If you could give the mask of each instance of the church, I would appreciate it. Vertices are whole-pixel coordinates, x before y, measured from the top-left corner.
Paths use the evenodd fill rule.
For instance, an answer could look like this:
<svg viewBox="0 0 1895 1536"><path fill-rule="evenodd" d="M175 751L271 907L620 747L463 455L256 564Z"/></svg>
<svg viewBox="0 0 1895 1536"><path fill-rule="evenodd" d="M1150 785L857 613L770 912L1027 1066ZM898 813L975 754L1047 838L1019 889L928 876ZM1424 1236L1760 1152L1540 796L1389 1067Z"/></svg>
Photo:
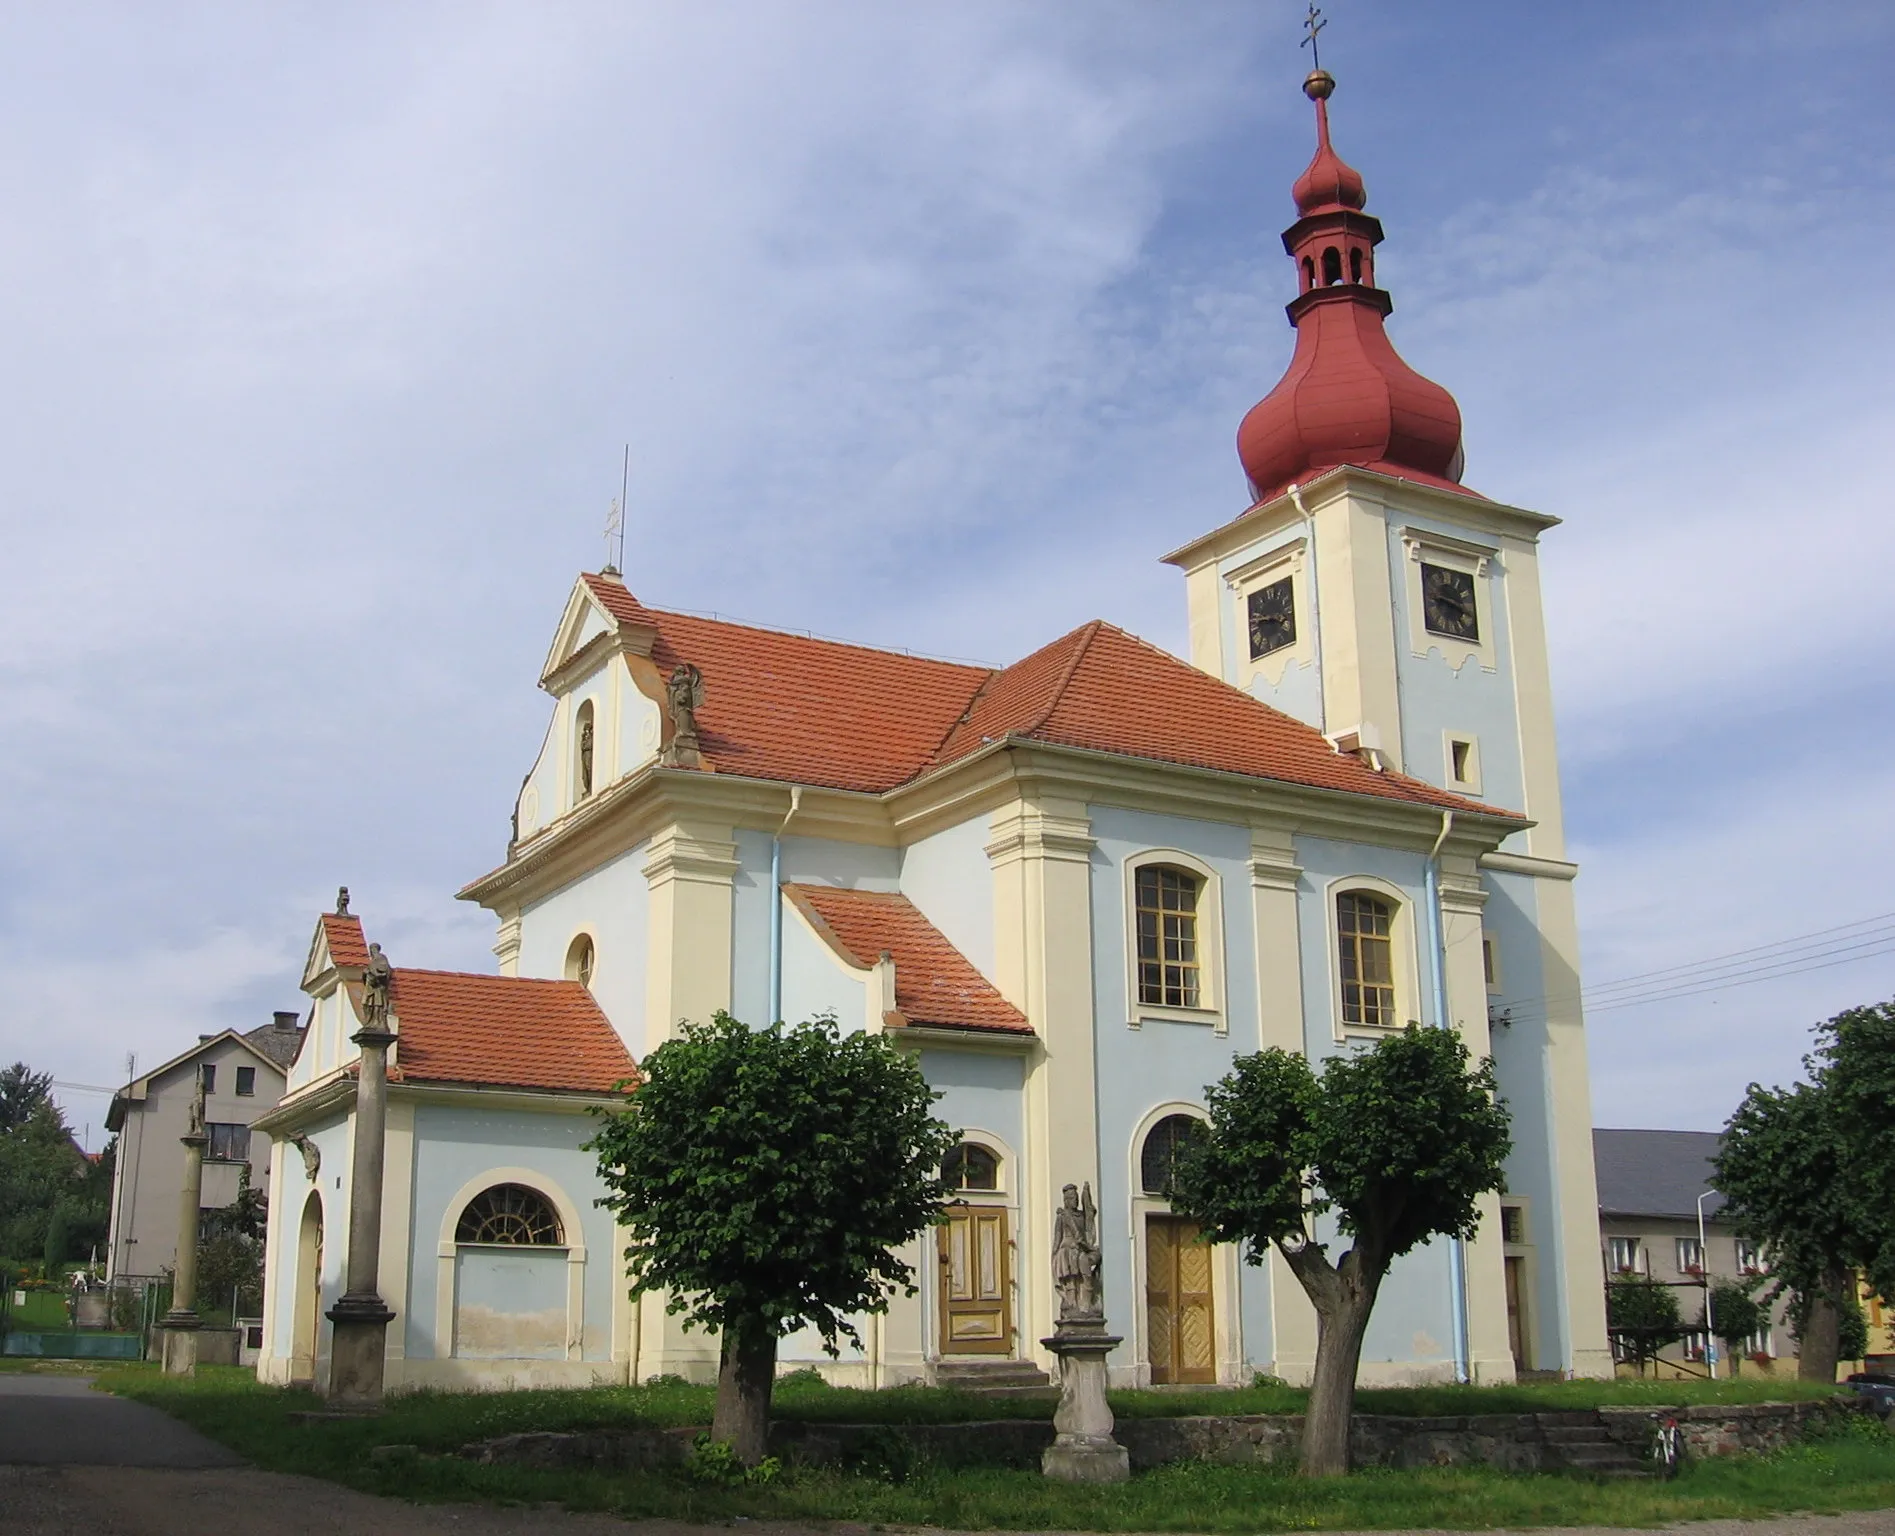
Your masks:
<svg viewBox="0 0 1895 1536"><path fill-rule="evenodd" d="M655 1295L633 1299L586 1142L593 1116L680 1025L726 1009L748 1022L830 1015L914 1055L961 1142L947 1164L949 1217L908 1255L922 1281L832 1361L813 1336L785 1339L780 1361L849 1384L1036 1380L1054 1320L1051 1221L1066 1183L1096 1191L1113 1384L1246 1383L1257 1371L1307 1381L1316 1346L1315 1314L1280 1257L1254 1267L1171 1212L1163 1193L1173 1151L1236 1056L1276 1046L1322 1061L1415 1021L1450 1026L1495 1063L1515 1134L1504 1193L1487 1198L1476 1239L1433 1243L1399 1261L1383 1289L1363 1353L1362 1382L1509 1381L1522 1371L1609 1376L1573 890L1564 839L1538 558L1555 520L1466 487L1457 403L1393 350L1363 180L1330 145L1327 73L1308 78L1318 148L1292 190L1293 360L1237 430L1248 495L1237 514L1163 558L1182 573L1191 654L1184 661L1100 619L999 670L951 663L667 611L608 569L574 581L541 671L550 720L517 800L505 860L458 893L493 914L497 975L392 968L379 1232L389 1390L714 1378L718 1340L683 1328ZM373 926L342 900L316 923L302 982L313 1004L284 1102L257 1126L273 1138L262 1378L324 1383L348 1243L357 1030Z"/></svg>

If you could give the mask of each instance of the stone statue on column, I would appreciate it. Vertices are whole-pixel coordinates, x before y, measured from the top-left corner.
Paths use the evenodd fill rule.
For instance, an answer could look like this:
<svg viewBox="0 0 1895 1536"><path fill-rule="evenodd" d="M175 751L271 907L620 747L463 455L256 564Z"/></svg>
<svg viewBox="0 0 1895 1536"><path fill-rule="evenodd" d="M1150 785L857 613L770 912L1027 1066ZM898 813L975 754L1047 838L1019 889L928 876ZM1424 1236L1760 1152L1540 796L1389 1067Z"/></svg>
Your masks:
<svg viewBox="0 0 1895 1536"><path fill-rule="evenodd" d="M1088 1181L1084 1186L1065 1185L1053 1222L1052 1269L1060 1304L1055 1333L1041 1342L1060 1358L1061 1399L1054 1417L1057 1439L1043 1454L1042 1469L1047 1477L1074 1482L1118 1482L1130 1477L1127 1452L1112 1436L1114 1418L1106 1398L1106 1357L1123 1339L1106 1332L1103 1304L1102 1261L1097 1210Z"/></svg>
<svg viewBox="0 0 1895 1536"><path fill-rule="evenodd" d="M352 1411L377 1412L385 1394L386 1328L395 1315L378 1293L385 1150L387 1052L397 1037L393 1031L395 975L379 944L370 944L369 961L361 976L358 1009L361 1026L351 1038L360 1050L353 1124L351 1181L344 1293L326 1314L333 1326L327 1398L332 1407Z"/></svg>

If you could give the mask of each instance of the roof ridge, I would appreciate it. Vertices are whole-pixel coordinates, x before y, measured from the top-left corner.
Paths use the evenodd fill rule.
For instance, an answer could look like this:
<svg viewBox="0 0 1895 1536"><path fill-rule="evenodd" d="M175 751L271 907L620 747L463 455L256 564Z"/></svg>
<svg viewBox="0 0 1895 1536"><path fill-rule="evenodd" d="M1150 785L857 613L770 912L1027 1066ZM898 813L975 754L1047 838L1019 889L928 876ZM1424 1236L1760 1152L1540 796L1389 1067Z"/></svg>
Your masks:
<svg viewBox="0 0 1895 1536"><path fill-rule="evenodd" d="M988 664L967 659L955 659L817 634L811 630L767 625L708 612L664 609L645 603L620 583L627 598L644 613L660 618L678 618L761 634L806 641L814 644L972 672L993 673L1000 670ZM590 573L581 573L586 581L605 580Z"/></svg>
<svg viewBox="0 0 1895 1536"><path fill-rule="evenodd" d="M571 978L556 978L509 975L500 973L474 972L407 966L393 966L394 976L413 975L518 983L557 985L584 985Z"/></svg>
<svg viewBox="0 0 1895 1536"><path fill-rule="evenodd" d="M1017 734L1028 737L1043 728L1061 701L1090 645L1105 621L1095 618L1063 638L1079 637L1072 656L1051 692L1049 701L1036 719Z"/></svg>
<svg viewBox="0 0 1895 1536"><path fill-rule="evenodd" d="M1008 668L987 668L986 674L968 698L960 715L947 726L909 781L920 777L931 768L939 765L941 752L956 733L971 720L974 712L995 682Z"/></svg>

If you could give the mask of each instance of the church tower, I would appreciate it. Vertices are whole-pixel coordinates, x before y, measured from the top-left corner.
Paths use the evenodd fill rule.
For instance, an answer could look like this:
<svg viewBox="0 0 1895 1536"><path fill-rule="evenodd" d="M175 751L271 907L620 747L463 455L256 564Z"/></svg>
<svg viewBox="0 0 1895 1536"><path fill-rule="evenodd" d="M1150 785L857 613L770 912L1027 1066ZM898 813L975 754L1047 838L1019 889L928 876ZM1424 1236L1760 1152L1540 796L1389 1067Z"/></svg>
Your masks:
<svg viewBox="0 0 1895 1536"><path fill-rule="evenodd" d="M1539 537L1559 520L1503 503L1464 486L1461 414L1450 393L1406 364L1385 333L1394 300L1375 280L1382 225L1368 211L1364 180L1333 148L1328 112L1336 81L1319 68L1303 84L1315 112L1316 153L1292 190L1297 219L1282 233L1298 288L1286 311L1297 340L1284 377L1243 419L1236 440L1251 499L1247 511L1166 557L1185 572L1193 665L1324 732L1338 750L1532 821L1449 889L1477 923L1479 954L1445 953L1449 970L1478 965L1490 1006L1493 1054L1517 1122L1510 1189L1529 1225L1508 1254L1530 1258L1542 1325L1556 1318L1562 1368L1609 1375L1597 1274L1596 1198L1570 862L1566 860L1539 566ZM1454 1020L1484 1038L1488 1021Z"/></svg>

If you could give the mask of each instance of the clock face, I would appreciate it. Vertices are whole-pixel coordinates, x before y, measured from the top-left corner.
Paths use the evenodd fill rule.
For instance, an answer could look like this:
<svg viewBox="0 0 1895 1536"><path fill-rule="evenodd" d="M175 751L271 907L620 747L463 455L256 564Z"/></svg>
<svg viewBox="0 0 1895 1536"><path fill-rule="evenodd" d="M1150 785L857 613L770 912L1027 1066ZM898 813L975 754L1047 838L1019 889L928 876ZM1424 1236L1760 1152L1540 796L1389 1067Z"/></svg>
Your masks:
<svg viewBox="0 0 1895 1536"><path fill-rule="evenodd" d="M1479 637L1473 574L1423 562L1421 566L1424 626L1429 632L1447 637L1477 641Z"/></svg>
<svg viewBox="0 0 1895 1536"><path fill-rule="evenodd" d="M1255 660L1295 643L1296 636L1292 578L1285 577L1248 594L1247 609L1251 656Z"/></svg>

